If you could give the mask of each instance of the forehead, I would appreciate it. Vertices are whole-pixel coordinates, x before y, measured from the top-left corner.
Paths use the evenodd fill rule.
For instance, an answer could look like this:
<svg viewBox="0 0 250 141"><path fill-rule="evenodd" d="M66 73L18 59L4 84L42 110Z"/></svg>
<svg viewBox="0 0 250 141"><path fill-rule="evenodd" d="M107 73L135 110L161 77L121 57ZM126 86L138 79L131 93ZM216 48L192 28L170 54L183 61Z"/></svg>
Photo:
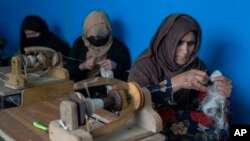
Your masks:
<svg viewBox="0 0 250 141"><path fill-rule="evenodd" d="M196 34L192 31L187 32L186 35L185 33L181 39L183 41L195 41L196 39Z"/></svg>
<svg viewBox="0 0 250 141"><path fill-rule="evenodd" d="M108 31L109 32L105 24L97 24L93 26L88 29L86 34L88 35L86 36L99 36L97 35L101 36L105 36L108 35Z"/></svg>

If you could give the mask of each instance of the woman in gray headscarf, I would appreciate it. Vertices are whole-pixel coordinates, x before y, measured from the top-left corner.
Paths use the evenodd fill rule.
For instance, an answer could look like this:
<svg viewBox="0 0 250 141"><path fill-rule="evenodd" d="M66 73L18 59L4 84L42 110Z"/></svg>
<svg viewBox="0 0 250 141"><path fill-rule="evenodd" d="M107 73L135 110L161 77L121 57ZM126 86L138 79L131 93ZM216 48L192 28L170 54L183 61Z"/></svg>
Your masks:
<svg viewBox="0 0 250 141"><path fill-rule="evenodd" d="M204 140L205 137L208 140L215 140L224 138L220 135L220 137L214 136L214 125L212 120L197 110L201 103L202 96L204 96L208 90L207 84L210 81L217 84L217 92L226 98L230 95L232 89L232 85L230 80L223 76L217 77L211 80L210 79L206 71L207 70L205 64L197 56L200 47L201 35L201 30L199 24L190 16L182 14L173 14L165 19L155 35L148 50L143 53L137 60L132 67L129 74L129 80L137 83L143 87L147 87L151 90L152 100L155 104L155 108L162 117L164 128L164 132L170 140ZM206 133L199 131L200 125L204 127L209 127ZM219 133L223 134L223 130Z"/></svg>

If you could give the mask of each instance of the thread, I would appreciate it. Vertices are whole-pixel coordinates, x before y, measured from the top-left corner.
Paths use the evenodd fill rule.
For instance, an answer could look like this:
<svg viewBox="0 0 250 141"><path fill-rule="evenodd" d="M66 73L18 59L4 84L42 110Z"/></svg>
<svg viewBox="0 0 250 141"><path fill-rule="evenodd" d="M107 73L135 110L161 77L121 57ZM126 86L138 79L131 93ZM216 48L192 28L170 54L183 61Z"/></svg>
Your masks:
<svg viewBox="0 0 250 141"><path fill-rule="evenodd" d="M101 99L94 99L86 98L85 101L86 105L88 105L88 110L90 115L91 115L97 111L99 109L103 109L104 105L103 100Z"/></svg>
<svg viewBox="0 0 250 141"><path fill-rule="evenodd" d="M166 89L175 88L173 87L178 87L186 85L191 84L191 82L185 82L179 85L174 85L166 87ZM155 89L150 92L153 92L161 91L161 88L157 89Z"/></svg>
<svg viewBox="0 0 250 141"><path fill-rule="evenodd" d="M89 122L88 117L89 116L85 115L86 125L86 131L89 132L90 132L90 126Z"/></svg>
<svg viewBox="0 0 250 141"><path fill-rule="evenodd" d="M81 62L85 62L85 60L76 59L71 57L65 56L62 57L68 59Z"/></svg>
<svg viewBox="0 0 250 141"><path fill-rule="evenodd" d="M87 83L84 83L85 90L89 98L90 98L90 93L88 88Z"/></svg>

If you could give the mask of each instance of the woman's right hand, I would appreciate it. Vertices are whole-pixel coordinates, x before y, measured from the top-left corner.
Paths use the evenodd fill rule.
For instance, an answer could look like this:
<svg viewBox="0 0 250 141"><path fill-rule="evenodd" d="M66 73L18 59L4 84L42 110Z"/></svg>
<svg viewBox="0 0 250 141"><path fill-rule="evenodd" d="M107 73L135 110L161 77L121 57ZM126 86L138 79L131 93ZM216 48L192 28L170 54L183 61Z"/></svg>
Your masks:
<svg viewBox="0 0 250 141"><path fill-rule="evenodd" d="M95 59L93 58L91 58L85 61L85 62L80 64L79 67L80 70L92 70L95 64Z"/></svg>
<svg viewBox="0 0 250 141"><path fill-rule="evenodd" d="M200 91L207 91L208 89L205 85L208 83L209 79L209 77L205 71L198 70L194 69L187 71L177 75L175 77L171 78L172 88L173 92L176 92L181 89L192 89Z"/></svg>

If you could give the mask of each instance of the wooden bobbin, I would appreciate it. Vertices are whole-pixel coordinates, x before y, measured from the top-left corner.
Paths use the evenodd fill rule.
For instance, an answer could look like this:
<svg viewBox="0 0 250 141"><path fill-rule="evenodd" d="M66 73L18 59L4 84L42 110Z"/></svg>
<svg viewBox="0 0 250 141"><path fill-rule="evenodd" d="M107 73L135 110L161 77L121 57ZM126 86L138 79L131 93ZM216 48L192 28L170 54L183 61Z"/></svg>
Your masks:
<svg viewBox="0 0 250 141"><path fill-rule="evenodd" d="M115 131L119 128L124 125L133 114L136 111L140 108L141 108L143 101L144 98L142 90L138 86L136 83L127 83L127 87L124 82L123 85L121 85L115 88L123 89L121 88L127 89L128 87L128 93L131 98L131 102L129 103L128 107L122 110L119 118L116 120L108 124L104 127L97 129L93 131L91 131L92 136L95 138L97 138L103 136L107 134L109 134ZM123 86L125 87L122 87Z"/></svg>

